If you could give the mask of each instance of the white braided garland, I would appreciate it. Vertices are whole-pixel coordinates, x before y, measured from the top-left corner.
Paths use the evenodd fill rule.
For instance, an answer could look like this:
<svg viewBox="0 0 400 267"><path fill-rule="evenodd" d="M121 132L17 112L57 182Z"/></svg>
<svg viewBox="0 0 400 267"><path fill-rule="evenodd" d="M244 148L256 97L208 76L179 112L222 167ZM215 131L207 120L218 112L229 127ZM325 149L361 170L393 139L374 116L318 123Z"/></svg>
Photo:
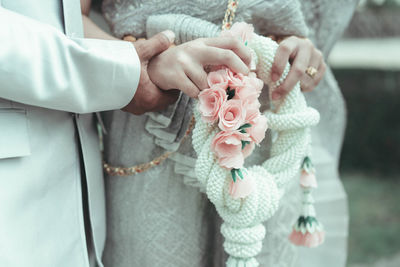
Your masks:
<svg viewBox="0 0 400 267"><path fill-rule="evenodd" d="M286 97L282 103L272 103L280 107L275 110L270 110L264 113L268 120L269 128L278 133L278 138L271 148L271 157L260 166L253 166L244 170L247 176L253 176L256 184L255 189L252 194L243 199L233 199L228 192L229 181L232 179L228 170L220 167L214 154L210 149L212 139L219 130L202 121L199 111L195 109L194 113L196 122L192 138L193 146L198 155L195 170L196 176L206 189L207 196L215 206L219 214L223 218L224 222L221 227L221 232L225 238L224 249L230 256L227 262L228 267L242 266L247 267L260 266L254 257L261 251L263 240L265 236L265 229L262 223L270 218L275 214L280 200L288 183L298 173L302 161L308 151L310 143L310 132L309 127L319 123L319 113L314 109L307 107L305 99L298 83L295 87ZM258 78L262 79L269 87L271 92L284 80L290 68L288 63L282 76L278 82L274 83L270 80L270 72L278 44L269 38L254 34L254 36L249 43L249 47L253 49L258 59L257 70Z"/></svg>

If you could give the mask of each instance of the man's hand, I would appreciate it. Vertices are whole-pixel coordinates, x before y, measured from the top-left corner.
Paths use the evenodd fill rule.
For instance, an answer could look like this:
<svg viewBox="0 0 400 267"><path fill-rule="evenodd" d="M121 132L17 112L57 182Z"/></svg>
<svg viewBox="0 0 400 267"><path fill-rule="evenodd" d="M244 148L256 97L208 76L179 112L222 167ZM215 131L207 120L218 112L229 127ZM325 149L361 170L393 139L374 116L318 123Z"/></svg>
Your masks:
<svg viewBox="0 0 400 267"><path fill-rule="evenodd" d="M180 91L175 90L165 91L159 89L150 79L147 72L147 67L150 59L169 48L173 43L175 36L172 31L167 31L160 33L147 40L140 40L133 43L141 63L140 81L134 97L129 104L121 110L137 115L140 115L146 112L162 110L177 100Z"/></svg>

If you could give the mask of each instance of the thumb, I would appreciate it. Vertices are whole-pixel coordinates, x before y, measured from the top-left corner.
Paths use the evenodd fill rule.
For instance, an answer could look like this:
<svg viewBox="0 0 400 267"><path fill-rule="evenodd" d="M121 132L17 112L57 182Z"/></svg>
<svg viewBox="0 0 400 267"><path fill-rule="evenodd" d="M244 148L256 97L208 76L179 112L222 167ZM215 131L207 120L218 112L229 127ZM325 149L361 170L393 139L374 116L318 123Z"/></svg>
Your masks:
<svg viewBox="0 0 400 267"><path fill-rule="evenodd" d="M162 32L155 35L149 39L144 41L140 44L140 53L140 58L144 61L150 60L151 58L168 49L175 39L175 34L171 30L167 30ZM139 44L138 41L137 44Z"/></svg>

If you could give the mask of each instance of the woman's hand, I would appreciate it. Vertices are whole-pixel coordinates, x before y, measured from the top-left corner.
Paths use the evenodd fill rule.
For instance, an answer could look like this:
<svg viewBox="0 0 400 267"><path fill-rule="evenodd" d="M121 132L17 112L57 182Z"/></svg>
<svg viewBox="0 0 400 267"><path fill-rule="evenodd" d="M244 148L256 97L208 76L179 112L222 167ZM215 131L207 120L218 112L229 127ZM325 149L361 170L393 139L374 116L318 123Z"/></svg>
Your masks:
<svg viewBox="0 0 400 267"><path fill-rule="evenodd" d="M151 80L155 84L160 88L165 90L178 89L182 91L190 97L197 97L201 90L208 88L207 79L207 74L204 68L210 65L224 65L239 73L249 74L249 66L251 59L251 52L244 44L235 38L227 37L217 37L215 38L201 38L170 48L152 59L149 63L148 68L148 73Z"/></svg>
<svg viewBox="0 0 400 267"><path fill-rule="evenodd" d="M322 53L317 49L315 47L310 40L293 36L292 36L285 39L280 43L276 53L271 71L271 80L275 82L280 78L288 61L291 61L291 67L289 72L283 83L273 92L272 96L273 100L277 100L283 98L289 91L293 89L296 83L300 81L302 91L307 92L312 91L318 84L321 80L325 72L326 68ZM307 67L314 67L317 71L313 77L306 73Z"/></svg>

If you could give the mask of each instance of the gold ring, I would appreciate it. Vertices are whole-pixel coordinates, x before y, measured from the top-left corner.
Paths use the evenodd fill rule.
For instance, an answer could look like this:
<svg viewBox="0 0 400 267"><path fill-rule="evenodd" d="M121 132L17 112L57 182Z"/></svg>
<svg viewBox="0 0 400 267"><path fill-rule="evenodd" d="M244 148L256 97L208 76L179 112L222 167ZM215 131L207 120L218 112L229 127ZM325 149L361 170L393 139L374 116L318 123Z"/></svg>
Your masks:
<svg viewBox="0 0 400 267"><path fill-rule="evenodd" d="M306 69L305 73L311 77L312 78L314 78L317 73L318 72L316 68L310 66Z"/></svg>

